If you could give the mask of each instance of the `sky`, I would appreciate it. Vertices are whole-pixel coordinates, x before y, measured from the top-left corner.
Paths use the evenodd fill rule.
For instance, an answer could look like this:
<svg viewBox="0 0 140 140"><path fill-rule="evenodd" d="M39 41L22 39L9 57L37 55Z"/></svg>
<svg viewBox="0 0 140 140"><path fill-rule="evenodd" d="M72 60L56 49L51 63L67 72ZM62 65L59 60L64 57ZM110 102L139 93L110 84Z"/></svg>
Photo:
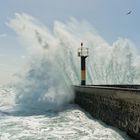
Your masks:
<svg viewBox="0 0 140 140"><path fill-rule="evenodd" d="M70 17L73 17L79 21L84 20L90 23L107 42L112 43L120 37L128 38L135 44L138 49L140 49L140 7L140 0L0 0L0 85L8 83L12 76L16 71L20 70L26 59L25 55L26 53L22 44L18 39L16 33L10 28L7 25L10 19L14 18L14 13L25 13L31 15L50 28L52 28L55 20L58 20L63 22L68 21ZM125 14L131 10L133 11L129 16Z"/></svg>

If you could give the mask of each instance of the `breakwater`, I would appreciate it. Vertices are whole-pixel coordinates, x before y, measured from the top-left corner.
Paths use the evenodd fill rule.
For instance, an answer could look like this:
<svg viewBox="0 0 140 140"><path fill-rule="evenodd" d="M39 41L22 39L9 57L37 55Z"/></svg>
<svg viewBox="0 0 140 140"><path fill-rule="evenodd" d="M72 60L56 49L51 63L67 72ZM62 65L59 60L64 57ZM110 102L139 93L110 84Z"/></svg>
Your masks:
<svg viewBox="0 0 140 140"><path fill-rule="evenodd" d="M140 85L98 85L94 86L88 85L90 86L74 86L75 98L75 103L77 104L91 114L94 118L99 119L106 123L107 124L118 128L127 132L127 134L134 138L138 140L140 139Z"/></svg>

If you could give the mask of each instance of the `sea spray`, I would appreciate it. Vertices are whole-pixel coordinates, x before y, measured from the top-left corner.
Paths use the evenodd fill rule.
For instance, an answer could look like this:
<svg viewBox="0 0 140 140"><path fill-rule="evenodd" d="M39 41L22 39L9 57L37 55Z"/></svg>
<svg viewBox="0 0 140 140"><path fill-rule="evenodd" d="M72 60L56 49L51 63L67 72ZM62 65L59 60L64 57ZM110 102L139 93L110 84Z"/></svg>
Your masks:
<svg viewBox="0 0 140 140"><path fill-rule="evenodd" d="M54 23L54 27L52 31L49 31L49 29L34 18L26 14L16 14L14 19L9 22L9 26L14 29L19 37L28 47L29 55L32 57L27 68L25 75L18 84L17 93L17 102L22 106L26 105L43 109L50 110L56 110L62 108L65 104L69 102L74 98L72 90L71 85L75 84L79 84L80 80L80 61L77 57L77 48L80 47L80 42L83 41L85 46L89 48L89 57L87 60L87 84L136 84L140 83L140 78L139 65L135 62L138 60L138 56L135 50L135 47L131 41L127 39L120 38L115 42L111 45L106 42L95 30L90 24L84 21L80 22L72 18L66 23L64 23L57 21Z"/></svg>

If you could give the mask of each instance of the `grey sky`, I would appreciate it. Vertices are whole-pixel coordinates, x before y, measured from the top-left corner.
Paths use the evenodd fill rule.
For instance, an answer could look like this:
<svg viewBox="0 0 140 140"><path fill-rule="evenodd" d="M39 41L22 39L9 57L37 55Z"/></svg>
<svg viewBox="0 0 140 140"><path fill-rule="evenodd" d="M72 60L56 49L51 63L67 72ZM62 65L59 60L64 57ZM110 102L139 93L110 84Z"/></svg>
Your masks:
<svg viewBox="0 0 140 140"><path fill-rule="evenodd" d="M15 32L5 24L8 23L9 19L14 17L14 13L26 13L36 18L41 22L51 28L55 20L59 20L64 22L68 20L71 16L79 20L86 20L98 31L100 35L104 38L110 43L111 43L119 37L126 37L134 42L137 48L140 48L140 27L139 29L140 21L140 0L0 0L0 64L4 64L0 71L1 75L5 74L4 65L8 65L12 69L19 64L22 64L24 53L25 53L23 48L16 36ZM130 10L133 12L129 15L125 14ZM7 81L7 79L1 81ZM0 80L0 84L2 83ZM9 72L6 73L9 74Z"/></svg>

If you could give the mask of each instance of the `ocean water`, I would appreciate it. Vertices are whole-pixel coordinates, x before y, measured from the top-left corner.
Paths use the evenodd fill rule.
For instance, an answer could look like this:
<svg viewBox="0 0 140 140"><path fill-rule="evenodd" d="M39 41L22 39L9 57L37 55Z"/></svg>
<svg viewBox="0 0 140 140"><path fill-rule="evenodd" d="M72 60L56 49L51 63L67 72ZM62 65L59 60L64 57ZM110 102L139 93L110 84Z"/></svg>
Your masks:
<svg viewBox="0 0 140 140"><path fill-rule="evenodd" d="M17 103L16 105L14 101L16 94L15 96L16 91L12 88L2 87L0 89L0 140L72 140L70 139L77 140L129 140L130 138L123 132L117 129L109 127L101 122L94 119L87 113L85 112L77 106L75 105L68 105L64 107L60 110L59 111L47 110L41 108L35 107L31 107L27 106L27 107L21 109Z"/></svg>
<svg viewBox="0 0 140 140"><path fill-rule="evenodd" d="M119 38L111 44L104 40L88 22L84 21L77 21L76 19L72 18L68 21L64 23L59 21L55 21L52 30L33 17L24 13L22 14L17 13L14 18L9 21L8 26L15 31L20 42L25 46L27 62L23 68L22 72L16 73L18 81L11 85L0 88L0 140L14 140L18 139L23 140L40 140L44 139L49 140L49 139L58 140L69 140L73 139L78 140L118 140L129 139L125 133L106 125L99 121L95 120L87 113L75 105L70 104L74 98L74 94L71 88L71 85L80 84L80 60L77 56L77 50L81 42L83 42L85 47L89 47L89 56L87 59L87 84L140 84L140 56L133 43L128 38Z"/></svg>

